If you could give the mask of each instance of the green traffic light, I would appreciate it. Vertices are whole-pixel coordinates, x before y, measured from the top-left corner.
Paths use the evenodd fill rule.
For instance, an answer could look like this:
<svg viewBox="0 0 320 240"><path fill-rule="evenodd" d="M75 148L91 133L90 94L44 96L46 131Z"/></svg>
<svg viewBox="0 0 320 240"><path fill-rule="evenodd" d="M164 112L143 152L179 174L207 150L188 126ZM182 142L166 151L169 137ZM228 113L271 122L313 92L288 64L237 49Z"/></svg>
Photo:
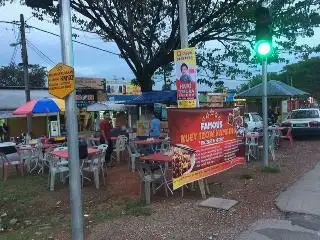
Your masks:
<svg viewBox="0 0 320 240"><path fill-rule="evenodd" d="M256 51L258 55L263 56L267 56L271 53L272 49L272 45L269 41L263 40L256 42Z"/></svg>

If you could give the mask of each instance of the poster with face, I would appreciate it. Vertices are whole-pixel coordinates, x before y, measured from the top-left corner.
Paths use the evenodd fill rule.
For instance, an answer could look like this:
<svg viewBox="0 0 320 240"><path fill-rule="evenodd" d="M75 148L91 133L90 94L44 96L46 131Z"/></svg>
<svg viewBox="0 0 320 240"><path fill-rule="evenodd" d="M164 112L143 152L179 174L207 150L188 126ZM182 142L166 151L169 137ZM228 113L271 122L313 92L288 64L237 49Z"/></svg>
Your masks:
<svg viewBox="0 0 320 240"><path fill-rule="evenodd" d="M196 107L197 89L197 78L196 61L195 48L185 48L187 49L174 50L174 57L176 77L177 96L178 106L180 108L192 108Z"/></svg>

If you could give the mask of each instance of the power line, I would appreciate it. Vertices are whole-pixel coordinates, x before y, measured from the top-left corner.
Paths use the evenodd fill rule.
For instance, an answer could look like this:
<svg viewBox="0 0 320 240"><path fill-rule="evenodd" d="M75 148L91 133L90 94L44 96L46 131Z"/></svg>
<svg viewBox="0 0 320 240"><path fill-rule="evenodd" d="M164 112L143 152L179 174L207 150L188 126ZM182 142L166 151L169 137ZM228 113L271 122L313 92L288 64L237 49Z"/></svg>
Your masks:
<svg viewBox="0 0 320 240"><path fill-rule="evenodd" d="M29 46L41 57L48 63L50 63L51 66L52 64L55 65L56 63L45 54L38 48L28 40L26 40Z"/></svg>
<svg viewBox="0 0 320 240"><path fill-rule="evenodd" d="M115 53L111 51L100 48L92 45L81 42L76 40L71 40L74 42L91 48L105 52L110 54L115 55L119 57L121 57L121 54ZM36 30L44 32L57 37L60 37L60 35L37 27L32 26L27 24L26 27L27 28L29 28L36 29ZM5 23L10 24L19 25L21 24L15 21L10 21L12 22L6 21L0 21L0 23ZM80 29L74 28L77 30L81 31ZM88 33L92 33L94 32L90 32Z"/></svg>
<svg viewBox="0 0 320 240"><path fill-rule="evenodd" d="M104 49L88 44L75 40L72 40L73 42L95 49L106 52L110 54L116 55L121 57L121 55ZM50 32L46 30L40 29L40 28L28 25L26 27L32 28L38 30L55 36L60 37L60 35Z"/></svg>

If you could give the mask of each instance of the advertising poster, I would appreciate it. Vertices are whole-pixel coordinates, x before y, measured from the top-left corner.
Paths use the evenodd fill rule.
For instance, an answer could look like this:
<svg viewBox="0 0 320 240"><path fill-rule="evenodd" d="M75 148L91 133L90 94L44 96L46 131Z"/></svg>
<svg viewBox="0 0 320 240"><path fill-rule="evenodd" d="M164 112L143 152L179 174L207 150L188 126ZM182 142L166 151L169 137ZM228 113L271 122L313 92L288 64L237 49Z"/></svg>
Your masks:
<svg viewBox="0 0 320 240"><path fill-rule="evenodd" d="M174 50L174 58L176 77L177 99L178 104L178 108L196 108L197 88L197 78L196 61L195 48L184 48L186 49Z"/></svg>
<svg viewBox="0 0 320 240"><path fill-rule="evenodd" d="M240 114L239 108L222 108L218 109L208 108L184 109L175 108L168 110L169 134L174 147L173 152L173 189L177 189L186 184L202 179L229 169L237 165L246 163L244 154L245 150L241 140L239 142L237 136L243 136L243 118Z"/></svg>

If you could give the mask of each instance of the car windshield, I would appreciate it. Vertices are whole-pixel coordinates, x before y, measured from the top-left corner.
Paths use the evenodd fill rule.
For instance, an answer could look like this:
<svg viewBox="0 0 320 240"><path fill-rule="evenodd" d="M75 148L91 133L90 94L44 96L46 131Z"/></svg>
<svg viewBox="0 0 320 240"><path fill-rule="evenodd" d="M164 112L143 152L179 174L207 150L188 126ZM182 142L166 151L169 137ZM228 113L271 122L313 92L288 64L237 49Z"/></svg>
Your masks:
<svg viewBox="0 0 320 240"><path fill-rule="evenodd" d="M319 116L319 112L316 110L296 110L298 111L293 111L291 115L291 119L295 119L312 118L318 118Z"/></svg>

